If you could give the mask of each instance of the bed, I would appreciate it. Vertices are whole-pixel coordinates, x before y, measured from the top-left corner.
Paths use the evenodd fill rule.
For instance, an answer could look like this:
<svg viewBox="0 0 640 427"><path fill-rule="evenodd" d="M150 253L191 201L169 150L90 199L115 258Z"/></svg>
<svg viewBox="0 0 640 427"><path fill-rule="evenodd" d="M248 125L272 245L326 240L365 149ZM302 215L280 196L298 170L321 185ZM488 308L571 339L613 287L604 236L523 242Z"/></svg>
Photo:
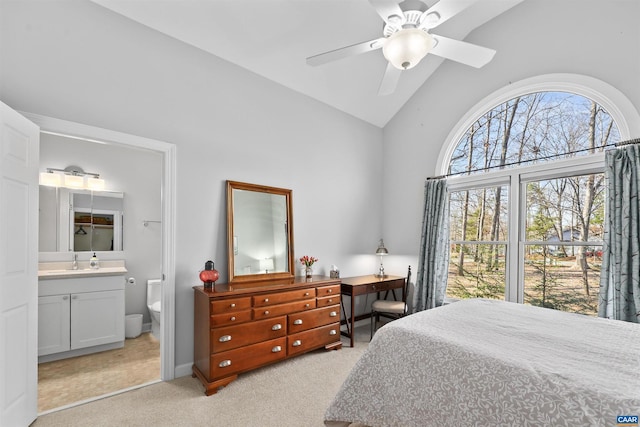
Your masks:
<svg viewBox="0 0 640 427"><path fill-rule="evenodd" d="M325 425L330 426L510 426L615 426L619 415L640 415L640 325L501 301L470 299L414 314L387 324L378 330L368 348L353 368L325 413Z"/></svg>

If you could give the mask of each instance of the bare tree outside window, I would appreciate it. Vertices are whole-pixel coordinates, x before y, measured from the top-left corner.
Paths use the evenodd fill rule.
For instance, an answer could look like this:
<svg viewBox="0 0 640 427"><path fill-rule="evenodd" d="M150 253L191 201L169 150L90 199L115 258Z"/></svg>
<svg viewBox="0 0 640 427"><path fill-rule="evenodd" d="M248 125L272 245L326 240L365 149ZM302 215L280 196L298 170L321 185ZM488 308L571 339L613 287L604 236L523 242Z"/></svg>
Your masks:
<svg viewBox="0 0 640 427"><path fill-rule="evenodd" d="M479 188L450 192L451 232L451 252L447 296L455 298L483 297L504 299L505 289L505 254L510 246L522 243L518 261L524 272L524 283L519 284L525 303L563 310L594 315L597 311L598 280L601 260L604 216L604 178L602 173L576 174L526 182L522 200L508 204L509 185ZM534 164L549 164L557 160L591 155L620 140L618 129L611 116L595 102L580 95L564 92L538 92L517 97L495 107L478 118L469 128L454 150L449 166L449 173L470 176L498 169L515 169ZM508 206L522 206L521 224L509 224ZM521 243L509 241L508 230L511 226L524 230Z"/></svg>

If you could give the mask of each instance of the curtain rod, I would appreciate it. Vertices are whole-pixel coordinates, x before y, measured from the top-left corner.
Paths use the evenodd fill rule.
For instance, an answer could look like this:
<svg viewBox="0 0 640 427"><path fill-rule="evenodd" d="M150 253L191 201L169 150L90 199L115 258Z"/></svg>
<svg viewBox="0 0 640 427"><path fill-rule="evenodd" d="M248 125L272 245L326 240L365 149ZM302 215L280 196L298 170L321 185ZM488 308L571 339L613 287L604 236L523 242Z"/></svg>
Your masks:
<svg viewBox="0 0 640 427"><path fill-rule="evenodd" d="M576 150L565 153L547 156L534 159L524 160L517 162L506 163L502 165L497 165L484 168L478 168L466 171L452 173L430 177L427 177L426 180L430 180L439 179L481 171L515 165L541 160L549 159L582 152L591 151L595 148L587 148L585 149ZM640 138L637 138L609 144L596 148L618 147L640 143Z"/></svg>

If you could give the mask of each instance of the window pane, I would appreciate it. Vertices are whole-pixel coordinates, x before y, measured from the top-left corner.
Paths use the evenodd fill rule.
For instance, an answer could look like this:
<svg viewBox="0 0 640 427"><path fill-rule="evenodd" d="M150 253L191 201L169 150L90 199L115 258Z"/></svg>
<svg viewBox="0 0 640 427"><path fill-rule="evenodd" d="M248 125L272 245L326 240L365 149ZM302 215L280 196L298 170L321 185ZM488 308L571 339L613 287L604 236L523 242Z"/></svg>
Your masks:
<svg viewBox="0 0 640 427"><path fill-rule="evenodd" d="M527 184L526 199L526 218L525 231L526 240L550 242L602 241L604 230L604 174L599 174L587 175L532 182Z"/></svg>
<svg viewBox="0 0 640 427"><path fill-rule="evenodd" d="M505 255L506 245L502 244L452 244L446 296L450 298L479 298L504 299L505 287Z"/></svg>
<svg viewBox="0 0 640 427"><path fill-rule="evenodd" d="M564 92L538 92L517 97L499 105L484 114L476 120L461 139L452 155L450 166L450 173L479 173L494 168L501 169L565 158L587 155L594 151L602 151L605 145L618 142L620 138L618 129L609 113L593 101L580 95Z"/></svg>
<svg viewBox="0 0 640 427"><path fill-rule="evenodd" d="M602 246L590 247L579 246L565 247L560 250L555 250L557 246L547 245L525 245L524 283L524 302L528 304L572 312L593 315L597 315L597 308L602 250Z"/></svg>
<svg viewBox="0 0 640 427"><path fill-rule="evenodd" d="M450 192L450 240L455 241L506 241L507 237L508 203L508 186L495 187Z"/></svg>

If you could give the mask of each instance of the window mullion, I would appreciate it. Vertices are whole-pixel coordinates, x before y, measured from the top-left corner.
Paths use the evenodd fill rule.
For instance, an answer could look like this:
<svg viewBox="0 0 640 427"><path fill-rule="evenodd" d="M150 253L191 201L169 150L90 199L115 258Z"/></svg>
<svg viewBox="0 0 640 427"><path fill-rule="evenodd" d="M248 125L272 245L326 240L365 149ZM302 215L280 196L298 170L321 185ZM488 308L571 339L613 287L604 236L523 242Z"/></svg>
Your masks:
<svg viewBox="0 0 640 427"><path fill-rule="evenodd" d="M520 197L521 189L519 185L519 176L515 173L511 173L510 178L509 193L509 207L508 240L505 277L506 277L505 296L505 301L518 302L522 302L522 292L519 285L522 281L520 279L519 257L520 252L519 243L520 228L519 223L521 215L518 203Z"/></svg>

